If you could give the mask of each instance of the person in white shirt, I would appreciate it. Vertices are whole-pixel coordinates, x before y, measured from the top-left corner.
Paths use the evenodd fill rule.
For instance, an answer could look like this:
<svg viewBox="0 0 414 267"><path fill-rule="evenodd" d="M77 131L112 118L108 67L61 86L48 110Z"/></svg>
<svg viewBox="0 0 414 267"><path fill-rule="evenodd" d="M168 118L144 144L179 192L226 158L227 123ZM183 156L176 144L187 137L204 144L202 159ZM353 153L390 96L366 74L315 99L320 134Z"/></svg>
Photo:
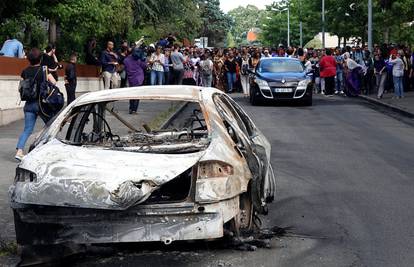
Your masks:
<svg viewBox="0 0 414 267"><path fill-rule="evenodd" d="M158 46L155 52L150 56L149 63L151 67L151 71L150 80L151 85L161 85L163 84L164 76L164 70L165 58L164 54L161 53L162 48Z"/></svg>
<svg viewBox="0 0 414 267"><path fill-rule="evenodd" d="M390 56L389 63L393 65L392 71L394 87L395 98L403 98L404 96L403 84L404 68L404 63L400 57L400 53L396 54L393 54Z"/></svg>

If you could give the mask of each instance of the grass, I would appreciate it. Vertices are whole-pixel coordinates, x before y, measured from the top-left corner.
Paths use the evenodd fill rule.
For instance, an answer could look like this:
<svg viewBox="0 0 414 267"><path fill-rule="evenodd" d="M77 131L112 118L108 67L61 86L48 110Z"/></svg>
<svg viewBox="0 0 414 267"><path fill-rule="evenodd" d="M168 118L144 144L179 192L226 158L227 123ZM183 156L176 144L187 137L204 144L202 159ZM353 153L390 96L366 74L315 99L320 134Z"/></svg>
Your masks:
<svg viewBox="0 0 414 267"><path fill-rule="evenodd" d="M17 254L17 244L14 242L10 242L8 243L0 239L0 256L4 256L13 254Z"/></svg>
<svg viewBox="0 0 414 267"><path fill-rule="evenodd" d="M163 123L173 114L180 108L183 103L184 102L172 102L169 108L166 110L160 113L152 119L152 121L148 123L148 125L150 128L155 130L160 128Z"/></svg>

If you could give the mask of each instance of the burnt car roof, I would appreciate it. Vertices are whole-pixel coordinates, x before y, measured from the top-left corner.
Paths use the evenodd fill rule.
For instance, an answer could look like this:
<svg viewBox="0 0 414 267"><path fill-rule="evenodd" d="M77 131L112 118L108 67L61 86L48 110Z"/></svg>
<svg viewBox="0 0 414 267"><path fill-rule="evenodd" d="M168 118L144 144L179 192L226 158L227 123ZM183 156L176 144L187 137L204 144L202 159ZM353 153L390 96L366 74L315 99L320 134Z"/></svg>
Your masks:
<svg viewBox="0 0 414 267"><path fill-rule="evenodd" d="M124 88L120 89L102 90L85 94L78 98L74 104L76 106L82 105L95 102L109 101L125 99L154 99L177 100L181 100L197 102L201 100L205 96L211 95L215 93L221 93L219 89L184 85L166 85L164 86L144 86Z"/></svg>

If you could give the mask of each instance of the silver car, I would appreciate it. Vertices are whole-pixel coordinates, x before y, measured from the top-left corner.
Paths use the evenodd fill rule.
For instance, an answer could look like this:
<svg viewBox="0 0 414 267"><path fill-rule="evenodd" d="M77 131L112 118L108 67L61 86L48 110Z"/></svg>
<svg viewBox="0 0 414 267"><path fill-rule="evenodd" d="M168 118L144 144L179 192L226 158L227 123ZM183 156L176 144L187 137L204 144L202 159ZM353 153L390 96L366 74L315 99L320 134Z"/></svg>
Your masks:
<svg viewBox="0 0 414 267"><path fill-rule="evenodd" d="M275 179L270 161L270 144L248 116L234 100L219 90L189 86L153 86L100 91L86 94L78 98L61 112L37 137L29 152L17 167L14 184L9 189L11 205L14 215L17 240L19 245L32 245L55 244L70 242L81 244L123 242L163 241L167 245L176 240L210 239L223 237L223 228L228 227L235 231L251 228L254 214L267 214L267 204L273 200L275 192ZM137 114L128 114L128 104L140 100Z"/></svg>

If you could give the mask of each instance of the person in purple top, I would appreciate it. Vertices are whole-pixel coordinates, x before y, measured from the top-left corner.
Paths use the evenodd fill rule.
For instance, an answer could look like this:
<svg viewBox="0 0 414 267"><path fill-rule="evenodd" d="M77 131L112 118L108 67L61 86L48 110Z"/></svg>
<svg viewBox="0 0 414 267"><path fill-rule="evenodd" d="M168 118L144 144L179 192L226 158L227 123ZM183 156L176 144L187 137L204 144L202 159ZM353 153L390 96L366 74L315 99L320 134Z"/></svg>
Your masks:
<svg viewBox="0 0 414 267"><path fill-rule="evenodd" d="M145 60L145 54L143 50L139 48L134 48L133 52L124 60L125 71L126 71L128 82L130 87L140 86L143 84L145 77L145 71L147 67L147 64ZM136 113L138 108L139 100L130 100L129 113L130 114Z"/></svg>

